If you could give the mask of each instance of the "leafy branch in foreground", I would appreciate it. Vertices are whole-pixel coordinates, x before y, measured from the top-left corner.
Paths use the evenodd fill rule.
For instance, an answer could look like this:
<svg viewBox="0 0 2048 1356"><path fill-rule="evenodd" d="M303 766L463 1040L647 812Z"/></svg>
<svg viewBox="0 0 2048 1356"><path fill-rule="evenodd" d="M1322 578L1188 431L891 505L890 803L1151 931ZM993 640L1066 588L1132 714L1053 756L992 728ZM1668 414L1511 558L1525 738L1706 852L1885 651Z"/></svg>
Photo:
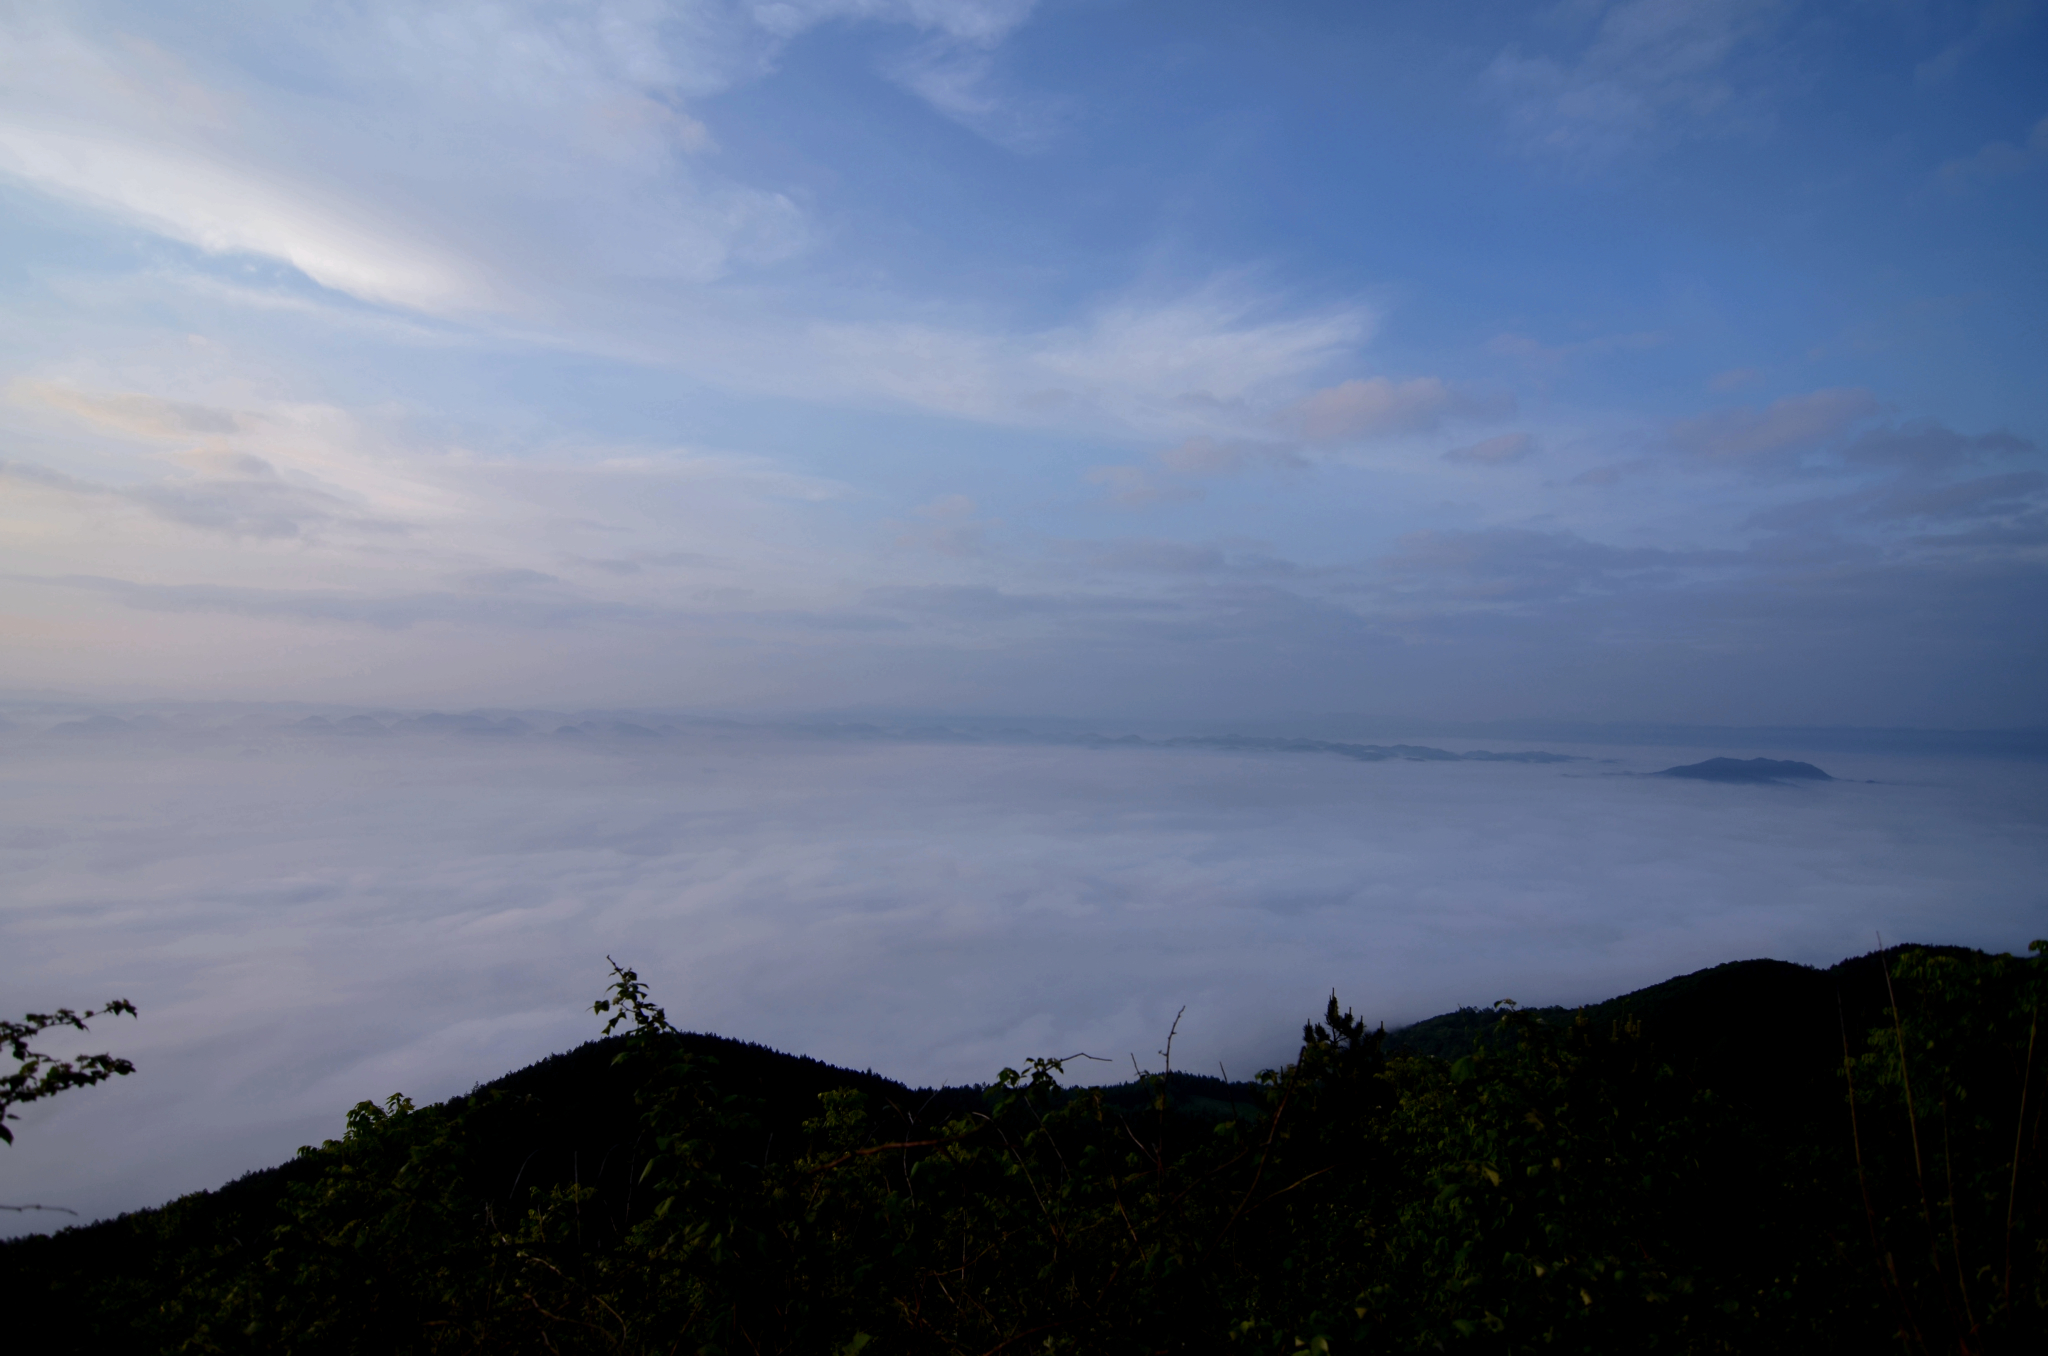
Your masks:
<svg viewBox="0 0 2048 1356"><path fill-rule="evenodd" d="M60 1059L30 1048L29 1042L50 1030L64 1027L86 1032L88 1019L111 1014L137 1015L135 1006L126 999L113 999L98 1009L79 1012L63 1007L52 1013L29 1013L20 1021L0 1019L0 1045L4 1045L18 1066L15 1071L0 1078L0 1141L12 1144L15 1138L4 1122L19 1119L11 1108L50 1097L71 1089L95 1085L110 1078L133 1073L134 1065L128 1060L103 1053Z"/></svg>

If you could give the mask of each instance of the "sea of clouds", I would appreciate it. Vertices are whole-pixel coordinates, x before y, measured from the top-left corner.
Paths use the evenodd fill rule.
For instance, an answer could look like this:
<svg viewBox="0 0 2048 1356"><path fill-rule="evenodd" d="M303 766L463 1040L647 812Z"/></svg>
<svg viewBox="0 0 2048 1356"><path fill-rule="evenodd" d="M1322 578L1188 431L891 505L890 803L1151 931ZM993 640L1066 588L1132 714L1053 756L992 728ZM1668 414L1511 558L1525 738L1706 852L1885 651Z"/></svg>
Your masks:
<svg viewBox="0 0 2048 1356"><path fill-rule="evenodd" d="M2017 950L2048 929L2048 762L1777 746L1771 756L1812 758L1841 780L1818 785L1724 785L1638 776L1729 749L1520 743L1580 757L1573 762L1365 761L1323 751L1089 742L1083 739L577 717L471 718L236 710L109 715L23 708L0 734L0 994L10 1012L131 997L142 1011L46 1049L111 1049L136 1061L134 1076L27 1109L0 1158L0 1202L61 1205L93 1218L211 1186L338 1132L347 1106L396 1091L435 1100L593 1036L608 954L642 971L676 1022L918 1082L979 1082L1033 1054L1110 1056L1099 1079L1149 1065L1183 1005L1175 1065L1241 1077L1278 1062L1329 994L1392 1026L1466 1003L1592 1001L1725 960L1766 955L1822 965L1898 938ZM66 1215L0 1215L0 1231L56 1227Z"/></svg>

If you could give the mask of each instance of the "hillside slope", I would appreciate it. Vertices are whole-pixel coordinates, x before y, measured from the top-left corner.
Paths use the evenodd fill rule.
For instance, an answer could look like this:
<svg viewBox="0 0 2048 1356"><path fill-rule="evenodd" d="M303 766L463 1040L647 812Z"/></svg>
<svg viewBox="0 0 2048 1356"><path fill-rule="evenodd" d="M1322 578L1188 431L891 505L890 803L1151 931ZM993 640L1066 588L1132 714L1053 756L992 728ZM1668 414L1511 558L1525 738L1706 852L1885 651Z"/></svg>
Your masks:
<svg viewBox="0 0 2048 1356"><path fill-rule="evenodd" d="M342 1141L160 1208L0 1246L0 1301L39 1351L666 1350L815 1350L870 1338L902 1351L971 1352L1048 1333L1054 1349L1091 1350L1121 1333L1157 1332L1161 1350L1208 1350L1223 1337L1285 1351L1305 1331L1335 1350L1457 1350L1494 1332L1576 1349L1763 1350L2021 1350L2048 1331L2048 1252L2038 1158L2042 1106L2033 1037L2047 952L2031 963L1954 948L1894 949L1819 969L1770 960L1731 961L1572 1012L1461 1009L1392 1033L1370 1033L1333 1003L1288 1067L1242 1085L1181 1074L1100 1089L1070 1089L1045 1065L979 1087L923 1089L735 1040L650 1026L550 1057L433 1108L358 1106ZM1921 1226L1909 1128L1942 1138L1955 1243ZM1906 1118L1893 1052L1911 1046L1923 1099ZM1874 1260L1879 1240L1930 1261L1889 1281ZM1852 1121L1842 1076L1844 1049L1857 1054L1859 1119ZM1895 970L1903 1024L1892 1038L1886 967ZM2034 1109L2014 1123L2011 1108L2031 1085ZM1974 1121L1941 1118L1968 1096Z"/></svg>

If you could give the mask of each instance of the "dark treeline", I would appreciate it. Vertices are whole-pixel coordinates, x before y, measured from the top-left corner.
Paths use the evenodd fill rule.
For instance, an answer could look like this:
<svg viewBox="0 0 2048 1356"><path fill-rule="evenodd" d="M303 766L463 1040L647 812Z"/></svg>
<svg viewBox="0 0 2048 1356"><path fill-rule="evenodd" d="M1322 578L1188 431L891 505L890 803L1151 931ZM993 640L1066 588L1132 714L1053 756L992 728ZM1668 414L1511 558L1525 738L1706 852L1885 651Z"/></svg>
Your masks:
<svg viewBox="0 0 2048 1356"><path fill-rule="evenodd" d="M1948 948L1898 949L1820 970L1765 960L1722 965L1584 1010L1465 1009L1390 1035L1366 1028L1333 999L1290 1063L1244 1084L1167 1071L1115 1088L1073 1088L1062 1060L1033 1060L982 1088L926 1090L672 1027L632 971L615 975L605 1037L436 1106L358 1104L342 1137L209 1194L0 1248L0 1300L23 1351L915 1353L1271 1351L2036 1353L2048 1348L2048 1191L2043 1190L2040 1010L2048 989L2048 943L2027 959Z"/></svg>

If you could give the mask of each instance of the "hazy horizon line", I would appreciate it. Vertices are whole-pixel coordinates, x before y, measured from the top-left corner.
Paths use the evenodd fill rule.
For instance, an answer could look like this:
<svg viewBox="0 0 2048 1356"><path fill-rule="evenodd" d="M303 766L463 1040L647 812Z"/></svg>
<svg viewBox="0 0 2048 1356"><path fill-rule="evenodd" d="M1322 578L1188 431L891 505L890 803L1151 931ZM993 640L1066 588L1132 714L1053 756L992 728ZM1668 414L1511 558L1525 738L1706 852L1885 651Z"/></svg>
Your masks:
<svg viewBox="0 0 2048 1356"><path fill-rule="evenodd" d="M954 734L1072 738L1145 732L1199 737L1541 739L1596 745L1784 748L1790 746L1866 751L2048 759L2048 726L1968 727L1799 724L1782 722L1750 724L1532 716L1466 720L1353 712L1181 717L1110 713L1076 714L983 712L906 707L794 708L780 711L659 704L442 703L218 698L97 698L63 693L0 693L0 711L78 712L275 713L280 717L340 714L411 718L434 715L576 720L633 718L781 733L848 733L860 731L906 739Z"/></svg>

